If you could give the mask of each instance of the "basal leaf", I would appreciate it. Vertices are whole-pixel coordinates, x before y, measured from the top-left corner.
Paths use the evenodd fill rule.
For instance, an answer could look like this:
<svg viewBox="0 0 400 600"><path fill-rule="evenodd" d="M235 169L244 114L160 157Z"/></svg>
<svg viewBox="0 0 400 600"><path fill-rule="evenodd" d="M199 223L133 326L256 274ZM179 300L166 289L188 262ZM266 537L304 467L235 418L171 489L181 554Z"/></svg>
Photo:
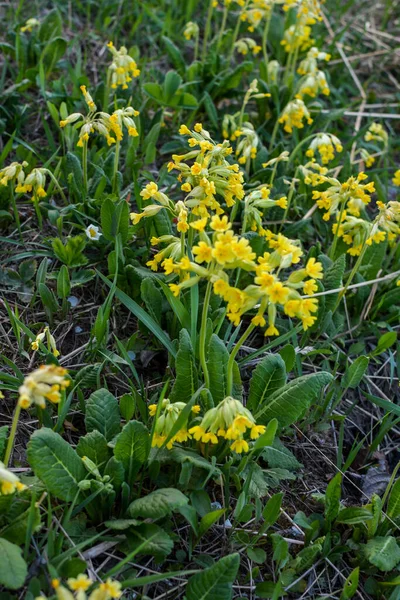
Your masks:
<svg viewBox="0 0 400 600"><path fill-rule="evenodd" d="M181 401L179 402L188 402L198 388L198 377L191 340L189 334L185 328L180 331L179 342L179 348L177 354L175 366L176 372L176 379L170 395L171 402Z"/></svg>
<svg viewBox="0 0 400 600"><path fill-rule="evenodd" d="M215 404L221 402L227 395L227 366L229 358L229 353L223 341L214 333L211 337L209 345L207 359L210 381L210 388ZM242 395L242 389L239 370L237 364L235 363L234 375L233 396L239 400Z"/></svg>
<svg viewBox="0 0 400 600"><path fill-rule="evenodd" d="M15 590L20 588L24 584L28 571L26 562L22 557L22 551L18 546L0 537L0 554L1 558L0 563L0 584L6 588Z"/></svg>
<svg viewBox="0 0 400 600"><path fill-rule="evenodd" d="M149 494L133 501L128 508L128 514L134 518L139 517L144 519L149 518L155 520L165 517L188 503L188 498L181 492L174 488L160 488Z"/></svg>
<svg viewBox="0 0 400 600"><path fill-rule="evenodd" d="M247 403L247 407L252 411L256 410L265 400L284 385L286 380L286 370L284 361L279 354L274 355L269 355L263 358L254 371L250 381L250 386L249 395Z"/></svg>
<svg viewBox="0 0 400 600"><path fill-rule="evenodd" d="M150 448L150 437L147 429L140 421L130 421L124 427L116 440L114 451L114 457L123 464L126 473L127 483L132 485L136 476L142 465L146 462Z"/></svg>
<svg viewBox="0 0 400 600"><path fill-rule="evenodd" d="M186 590L186 594L187 600L230 600L232 597L232 586L236 578L240 562L239 554L233 554L222 558L215 564L190 578Z"/></svg>
<svg viewBox="0 0 400 600"><path fill-rule="evenodd" d="M50 429L43 428L34 432L28 444L27 452L28 460L36 476L43 481L50 493L54 496L65 501L70 501L74 499L79 490L78 483L86 478L86 471L81 460L72 448L61 436Z"/></svg>
<svg viewBox="0 0 400 600"><path fill-rule="evenodd" d="M85 424L88 432L96 430L100 432L108 441L112 440L120 431L120 422L121 420L118 403L114 395L104 388L100 388L91 394L86 404L86 409Z"/></svg>
<svg viewBox="0 0 400 600"><path fill-rule="evenodd" d="M395 538L391 536L378 536L368 541L364 548L365 554L369 562L375 566L380 570L385 572L393 570L400 561L400 548L397 543Z"/></svg>
<svg viewBox="0 0 400 600"><path fill-rule="evenodd" d="M107 444L106 438L99 431L95 430L81 437L76 448L77 454L81 457L85 456L95 463L96 466L104 468L110 457L110 450Z"/></svg>
<svg viewBox="0 0 400 600"><path fill-rule="evenodd" d="M260 407L256 415L256 420L266 423L274 417L278 420L280 427L286 427L290 425L303 415L315 398L321 391L332 379L332 375L326 372L312 374L303 376L293 380L273 393Z"/></svg>

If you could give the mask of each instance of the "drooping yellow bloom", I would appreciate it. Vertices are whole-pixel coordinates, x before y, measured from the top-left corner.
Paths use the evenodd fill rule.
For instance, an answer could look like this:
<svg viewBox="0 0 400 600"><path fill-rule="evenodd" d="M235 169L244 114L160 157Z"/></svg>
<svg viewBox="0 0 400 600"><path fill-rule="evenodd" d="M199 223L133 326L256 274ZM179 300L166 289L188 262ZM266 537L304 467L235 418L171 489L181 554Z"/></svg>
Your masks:
<svg viewBox="0 0 400 600"><path fill-rule="evenodd" d="M111 88L114 89L121 85L122 89L128 89L128 83L132 81L132 77L136 78L140 75L140 71L135 60L128 54L126 47L122 46L118 51L111 41L106 45L113 55L113 61L109 67L111 84Z"/></svg>
<svg viewBox="0 0 400 600"><path fill-rule="evenodd" d="M9 495L13 494L17 491L23 491L27 487L21 483L17 475L13 474L0 460L0 495Z"/></svg>
<svg viewBox="0 0 400 600"><path fill-rule="evenodd" d="M300 99L295 99L287 104L282 113L279 119L279 123L284 124L284 130L289 133L292 133L293 128L303 129L304 125L303 121L305 120L310 125L313 121L307 108L303 101Z"/></svg>
<svg viewBox="0 0 400 600"><path fill-rule="evenodd" d="M70 380L66 379L67 369L53 365L43 365L28 375L19 389L19 404L22 408L27 409L33 404L38 406L44 408L47 400L55 404L60 402L61 398L61 391L70 385Z"/></svg>

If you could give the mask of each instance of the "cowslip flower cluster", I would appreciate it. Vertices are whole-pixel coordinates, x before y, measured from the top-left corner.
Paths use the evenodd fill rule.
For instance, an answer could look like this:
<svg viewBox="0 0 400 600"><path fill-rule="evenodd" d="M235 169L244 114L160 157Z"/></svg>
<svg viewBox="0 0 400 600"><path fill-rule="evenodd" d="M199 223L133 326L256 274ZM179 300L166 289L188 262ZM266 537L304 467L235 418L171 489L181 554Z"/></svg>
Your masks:
<svg viewBox="0 0 400 600"><path fill-rule="evenodd" d="M235 42L234 47L240 55L246 56L250 51L255 57L261 51L262 47L255 42L252 38L241 38Z"/></svg>
<svg viewBox="0 0 400 600"><path fill-rule="evenodd" d="M19 479L18 476L13 473L6 467L4 463L0 461L0 495L11 495L18 491L22 491L26 489L26 485L22 484Z"/></svg>
<svg viewBox="0 0 400 600"><path fill-rule="evenodd" d="M297 71L299 74L304 76L300 81L298 90L295 97L302 99L307 95L315 99L320 92L324 95L329 95L330 91L326 76L324 72L318 68L318 60L330 61L330 55L324 52L320 52L317 47L312 47L308 52L306 58L301 61Z"/></svg>
<svg viewBox="0 0 400 600"><path fill-rule="evenodd" d="M253 416L249 410L245 408L240 401L228 396L215 407L208 410L205 414L200 423L190 428L189 432L195 440L204 443L218 444L220 441L227 440L231 442L230 449L237 453L249 452L249 443L245 438L245 436L252 440L256 439L265 432L266 427L262 425L257 425Z"/></svg>
<svg viewBox="0 0 400 600"><path fill-rule="evenodd" d="M199 35L199 27L195 22L189 21L185 26L183 33L185 39L189 41L193 38L197 38Z"/></svg>
<svg viewBox="0 0 400 600"><path fill-rule="evenodd" d="M244 197L243 184L243 177L238 164L231 164L227 161L227 157L232 154L232 149L227 141L217 144L212 140L208 132L199 123L194 126L194 131L190 131L185 125L180 126L180 135L190 135L189 144L194 150L182 155L172 155L172 161L168 163L168 171L176 170L180 172L177 178L181 185L181 189L186 195L185 200L176 203L160 190L155 182L148 183L140 194L144 200L151 200L152 204L146 205L141 213L130 213L133 224L137 224L144 218L153 216L165 208L177 221L177 228L179 232L184 234L191 226L195 229L203 229L212 214L222 214L224 210L223 205L230 207ZM198 216L202 218L193 223L193 216Z"/></svg>
<svg viewBox="0 0 400 600"><path fill-rule="evenodd" d="M31 32L34 30L32 29L40 26L40 22L38 19L34 18L31 18L26 21L25 25L20 28L20 31L23 32Z"/></svg>
<svg viewBox="0 0 400 600"><path fill-rule="evenodd" d="M56 596L57 600L108 600L117 599L122 596L122 587L120 583L109 578L104 582L99 584L89 595L85 594L94 583L86 574L80 574L75 578L69 578L67 581L68 588L62 585L59 579L53 579L52 583ZM34 600L47 600L45 596L41 595Z"/></svg>
<svg viewBox="0 0 400 600"><path fill-rule="evenodd" d="M89 110L85 116L81 113L73 113L66 117L66 119L60 121L60 127L62 128L82 120L77 146L82 147L88 143L90 134L97 132L106 139L108 146L123 140L123 128L126 128L129 136L138 137L138 131L134 118L140 114L133 107L129 107L115 110L111 115L105 112L97 112L97 107L92 97L83 84L81 90Z"/></svg>
<svg viewBox="0 0 400 600"><path fill-rule="evenodd" d="M314 138L310 144L306 152L306 156L311 158L315 157L317 151L320 156L322 164L326 164L335 158L335 151L338 153L342 152L343 147L339 139L335 135L328 133L318 133Z"/></svg>
<svg viewBox="0 0 400 600"><path fill-rule="evenodd" d="M42 365L27 376L19 389L19 399L18 403L21 408L28 409L31 405L35 405L41 408L45 408L47 400L55 404L59 403L61 399L61 392L69 386L70 382L66 377L67 373L67 369L53 365Z"/></svg>
<svg viewBox="0 0 400 600"><path fill-rule="evenodd" d="M227 317L235 326L239 325L242 316L257 307L256 315L252 319L252 323L256 326L264 327L268 323L265 335L280 335L275 325L278 305L282 307L285 315L300 318L305 331L315 323L318 304L316 299L303 298L299 291L303 290L306 295L313 295L319 289L315 281L322 278L322 265L311 258L304 269L292 272L286 280L281 280L282 271L299 262L303 253L298 242L260 228L259 232L267 241L271 252L266 252L257 258L247 238L235 235L226 215L219 217L215 215L210 222L210 227L213 231L211 240L205 231L199 232L199 241L191 248L195 258L193 262L186 256L181 256L179 262L170 261L168 265L168 273L180 274L180 283L170 283L169 287L175 296L179 296L181 291L197 284L202 279L209 281L213 286L214 293L222 297L227 304ZM243 289L229 285L229 273L235 269L240 269L249 273L254 273L254 282ZM189 278L189 272L195 275Z"/></svg>
<svg viewBox="0 0 400 600"><path fill-rule="evenodd" d="M182 402L171 403L169 399L165 398L162 402L161 410L156 422L152 442L152 447L162 447L170 433L186 404ZM171 449L175 442L182 443L190 440L192 436L188 431L187 421L176 434L170 439L166 445L167 449ZM149 406L149 415L155 417L158 405L154 404ZM200 411L200 406L196 405L192 409L193 414L198 414Z"/></svg>
<svg viewBox="0 0 400 600"><path fill-rule="evenodd" d="M313 121L307 108L302 99L295 99L287 104L283 110L278 122L284 125L284 130L289 133L292 133L294 128L302 129L304 126L304 119L310 125Z"/></svg>
<svg viewBox="0 0 400 600"><path fill-rule="evenodd" d="M318 207L327 211L322 218L328 222L332 215L343 209L343 205L349 214L356 217L360 216L361 212L371 200L371 195L375 190L373 182L361 183L368 178L365 173L361 172L356 177L352 176L346 181L342 183L335 178L320 175L319 182L315 184L328 183L329 187L323 191L313 190L313 197Z"/></svg>
<svg viewBox="0 0 400 600"><path fill-rule="evenodd" d="M280 43L288 53L294 52L296 50L305 51L313 45L314 41L311 37L312 29L309 25L304 24L298 21L296 24L290 26L285 30L283 38Z"/></svg>
<svg viewBox="0 0 400 600"><path fill-rule="evenodd" d="M132 78L136 78L140 75L140 71L135 60L128 54L126 47L122 46L118 51L111 40L107 45L108 49L111 51L113 58L111 65L110 64L109 69L111 80L111 88L114 89L121 85L123 90L128 88L128 83L132 81Z"/></svg>
<svg viewBox="0 0 400 600"><path fill-rule="evenodd" d="M32 193L32 200L37 200L46 197L47 193L45 189L46 185L46 177L49 173L48 169L42 167L40 168L35 168L28 174L26 174L27 162L23 161L22 163L14 162L4 168L0 172L0 185L7 186L10 181L15 187L14 189L15 193Z"/></svg>
<svg viewBox="0 0 400 600"><path fill-rule="evenodd" d="M368 142L372 141L376 141L383 144L384 148L388 145L389 137L387 133L382 125L374 122L370 126L363 139Z"/></svg>
<svg viewBox="0 0 400 600"><path fill-rule="evenodd" d="M42 343L46 340L48 348L56 358L61 353L57 349L55 339L53 335L52 335L48 326L46 326L43 331L37 335L35 339L31 344L31 350L38 351L40 343Z"/></svg>
<svg viewBox="0 0 400 600"><path fill-rule="evenodd" d="M258 189L254 190L244 197L244 203L243 230L244 232L249 224L251 231L262 231L262 225L263 211L273 207L278 207L284 210L287 208L287 197L283 196L277 199L270 198L271 191L269 187L261 186Z"/></svg>

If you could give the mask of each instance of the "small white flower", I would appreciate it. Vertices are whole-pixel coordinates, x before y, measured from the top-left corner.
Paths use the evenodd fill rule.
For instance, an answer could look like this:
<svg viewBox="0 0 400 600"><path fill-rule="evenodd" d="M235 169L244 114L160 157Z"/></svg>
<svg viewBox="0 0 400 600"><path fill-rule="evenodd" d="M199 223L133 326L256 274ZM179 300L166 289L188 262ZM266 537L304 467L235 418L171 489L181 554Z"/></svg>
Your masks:
<svg viewBox="0 0 400 600"><path fill-rule="evenodd" d="M92 240L97 240L100 238L101 234L99 227L92 224L86 228L85 232L88 238Z"/></svg>

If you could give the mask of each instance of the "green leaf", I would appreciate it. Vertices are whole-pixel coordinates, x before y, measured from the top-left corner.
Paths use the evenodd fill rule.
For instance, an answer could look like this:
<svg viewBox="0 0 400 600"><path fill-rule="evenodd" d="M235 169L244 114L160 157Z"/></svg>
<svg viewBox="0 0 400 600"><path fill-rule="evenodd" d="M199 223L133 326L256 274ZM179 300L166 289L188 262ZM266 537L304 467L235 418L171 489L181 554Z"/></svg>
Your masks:
<svg viewBox="0 0 400 600"><path fill-rule="evenodd" d="M133 501L128 508L128 514L132 517L150 518L156 520L172 514L172 513L188 503L188 498L181 492L174 488L160 488L147 495Z"/></svg>
<svg viewBox="0 0 400 600"><path fill-rule="evenodd" d="M172 98L178 90L182 82L182 78L176 71L170 70L172 71L168 71L165 77L163 87L163 97L165 102L168 103Z"/></svg>
<svg viewBox="0 0 400 600"><path fill-rule="evenodd" d="M257 564L264 564L266 561L267 555L265 551L263 550L264 549L251 547L247 549L247 554L250 560L251 560Z"/></svg>
<svg viewBox="0 0 400 600"><path fill-rule="evenodd" d="M277 390L281 388L285 384L286 378L286 370L284 361L279 354L274 355L269 355L262 359L254 371L250 381L250 388L247 406L250 411L254 411L269 397Z"/></svg>
<svg viewBox="0 0 400 600"><path fill-rule="evenodd" d="M101 208L101 221L102 233L107 240L114 242L118 234L120 234L122 242L125 242L128 236L129 216L129 204L124 200L115 203L108 198L103 201Z"/></svg>
<svg viewBox="0 0 400 600"><path fill-rule="evenodd" d="M344 378L343 387L348 388L355 389L360 383L368 367L369 362L369 358L366 356L359 356L349 367L346 371Z"/></svg>
<svg viewBox="0 0 400 600"><path fill-rule="evenodd" d="M392 519L397 519L400 515L400 479L397 479L394 484L392 488L388 502L387 509L387 516Z"/></svg>
<svg viewBox="0 0 400 600"><path fill-rule="evenodd" d="M118 288L115 288L115 295L127 309L135 315L137 319L143 323L155 336L164 346L173 357L176 357L176 350L168 337L155 320L149 315L132 299ZM110 287L112 286L112 282L105 277L99 272L97 272L100 278Z"/></svg>
<svg viewBox="0 0 400 600"><path fill-rule="evenodd" d="M160 291L153 281L150 277L146 277L141 283L140 291L142 299L146 306L148 312L151 316L157 323L161 323L162 309L162 296Z"/></svg>
<svg viewBox="0 0 400 600"><path fill-rule="evenodd" d="M255 442L253 446L254 450L258 450L273 444L278 427L278 423L277 419L272 419L268 424L265 431Z"/></svg>
<svg viewBox="0 0 400 600"><path fill-rule="evenodd" d="M175 363L176 377L170 396L172 402L178 401L187 403L194 394L198 388L198 377L192 345L190 336L186 329L181 329L179 337L179 348L177 354Z"/></svg>
<svg viewBox="0 0 400 600"><path fill-rule="evenodd" d="M397 339L397 333L394 331L389 331L384 334L379 338L378 343L376 349L369 356L377 356L382 353L396 343Z"/></svg>
<svg viewBox="0 0 400 600"><path fill-rule="evenodd" d="M215 473L215 475L219 475L221 473L220 469L216 466L214 466L211 462L200 455L187 449L175 447L167 453L168 458L172 460L181 464L190 463L195 467L204 469Z"/></svg>
<svg viewBox="0 0 400 600"><path fill-rule="evenodd" d="M6 443L7 440L9 427L6 425L0 427L0 460L2 460L5 449Z"/></svg>
<svg viewBox="0 0 400 600"><path fill-rule="evenodd" d="M264 521L259 532L263 533L270 527L275 524L280 515L283 496L283 492L275 494L269 499L264 508L262 514Z"/></svg>
<svg viewBox="0 0 400 600"><path fill-rule="evenodd" d="M293 561L293 565L296 573L302 573L313 565L316 559L322 550L322 546L318 543L314 543L314 544L305 548L298 553L295 560Z"/></svg>
<svg viewBox="0 0 400 600"><path fill-rule="evenodd" d="M337 516L336 523L340 523L349 525L353 525L366 522L373 518L372 512L367 509L359 507L347 507L349 508L342 509Z"/></svg>
<svg viewBox="0 0 400 600"><path fill-rule="evenodd" d="M69 296L71 288L69 273L68 269L66 265L62 265L59 272L57 279L57 294L60 299L65 299Z"/></svg>
<svg viewBox="0 0 400 600"><path fill-rule="evenodd" d="M126 472L126 480L129 485L133 485L134 479L141 467L147 460L150 448L150 437L147 429L140 421L130 421L124 427L118 436L115 444L114 453L115 458L123 464Z"/></svg>
<svg viewBox="0 0 400 600"><path fill-rule="evenodd" d="M94 430L84 436L80 437L76 448L77 454L81 457L85 456L95 463L96 466L104 468L110 457L110 450L107 444L107 441L103 434L96 430Z"/></svg>
<svg viewBox="0 0 400 600"><path fill-rule="evenodd" d="M196 544L200 539L200 538L204 536L207 532L221 517L225 513L225 509L221 508L208 513L202 517L198 527L198 533L196 537Z"/></svg>
<svg viewBox="0 0 400 600"><path fill-rule="evenodd" d="M119 406L120 412L122 416L126 421L130 421L134 415L136 403L135 398L133 394L127 394L129 393L123 395L120 399Z"/></svg>
<svg viewBox="0 0 400 600"><path fill-rule="evenodd" d="M326 291L337 289L343 286L343 278L346 266L346 255L342 254L324 273L323 284ZM325 297L325 306L324 308L325 314L335 308L339 293L334 294L327 294Z"/></svg>
<svg viewBox="0 0 400 600"><path fill-rule="evenodd" d="M329 483L326 490L325 497L325 516L326 520L330 523L335 520L339 512L340 508L341 491L342 477L341 473L337 473Z"/></svg>
<svg viewBox="0 0 400 600"><path fill-rule="evenodd" d="M146 523L126 531L127 543L130 553L141 546L140 552L137 554L148 555L152 555L158 557L165 557L172 551L174 543L168 534L159 526L153 523Z"/></svg>
<svg viewBox="0 0 400 600"><path fill-rule="evenodd" d="M181 52L171 39L165 36L162 36L162 40L165 46L168 55L175 68L183 75L185 73L186 67L184 59Z"/></svg>
<svg viewBox="0 0 400 600"><path fill-rule="evenodd" d="M263 459L267 461L269 467L274 468L278 467L290 470L296 470L302 467L301 463L297 460L293 454L285 447L279 439L275 439L272 446L266 447L263 450L262 455Z"/></svg>
<svg viewBox="0 0 400 600"><path fill-rule="evenodd" d="M215 564L190 578L186 590L186 594L187 600L230 600L232 597L232 586L236 578L240 562L239 554L232 554L221 559Z"/></svg>
<svg viewBox="0 0 400 600"><path fill-rule="evenodd" d="M106 388L102 388L92 393L86 403L86 413L85 420L86 430L89 432L96 430L100 432L108 441L112 440L120 431L120 416L118 403L115 397Z"/></svg>
<svg viewBox="0 0 400 600"><path fill-rule="evenodd" d="M214 333L210 340L207 358L207 364L209 372L210 384L210 391L216 404L222 401L227 395L227 368L229 357L229 353L223 341ZM241 386L240 375L237 363L235 363L234 374L233 397L237 398L241 398L242 393Z"/></svg>
<svg viewBox="0 0 400 600"><path fill-rule="evenodd" d="M382 571L392 571L400 561L400 549L395 538L391 536L381 537L378 536L368 541L364 548L365 555L369 562Z"/></svg>
<svg viewBox="0 0 400 600"><path fill-rule="evenodd" d="M121 531L128 529L133 526L137 526L141 524L139 520L133 519L114 519L107 521L104 523L105 527L109 528L114 530Z"/></svg>
<svg viewBox="0 0 400 600"><path fill-rule="evenodd" d="M292 344L288 344L279 350L279 354L282 358L285 364L287 374L288 373L293 369L295 363L296 357L296 353L294 348Z"/></svg>
<svg viewBox="0 0 400 600"><path fill-rule="evenodd" d="M340 595L340 600L349 600L353 597L356 592L358 587L359 577L359 567L356 567L350 574L345 581L341 596Z"/></svg>
<svg viewBox="0 0 400 600"><path fill-rule="evenodd" d="M255 414L256 420L265 423L274 418L278 420L280 427L286 427L290 425L303 415L314 399L321 391L332 379L332 375L326 372L321 372L300 377L290 382L270 396L260 407L259 411Z"/></svg>
<svg viewBox="0 0 400 600"><path fill-rule="evenodd" d="M4 539L0 538L0 554L1 558L0 563L0 584L4 586L8 589L16 590L23 586L28 572L26 561L22 557L22 551L18 546Z"/></svg>
<svg viewBox="0 0 400 600"><path fill-rule="evenodd" d="M86 478L86 470L77 454L72 448L61 436L50 429L43 428L34 432L30 439L27 449L27 454L28 460L36 476L43 481L49 492L59 499L66 501L70 501L74 499L79 490L78 483Z"/></svg>

